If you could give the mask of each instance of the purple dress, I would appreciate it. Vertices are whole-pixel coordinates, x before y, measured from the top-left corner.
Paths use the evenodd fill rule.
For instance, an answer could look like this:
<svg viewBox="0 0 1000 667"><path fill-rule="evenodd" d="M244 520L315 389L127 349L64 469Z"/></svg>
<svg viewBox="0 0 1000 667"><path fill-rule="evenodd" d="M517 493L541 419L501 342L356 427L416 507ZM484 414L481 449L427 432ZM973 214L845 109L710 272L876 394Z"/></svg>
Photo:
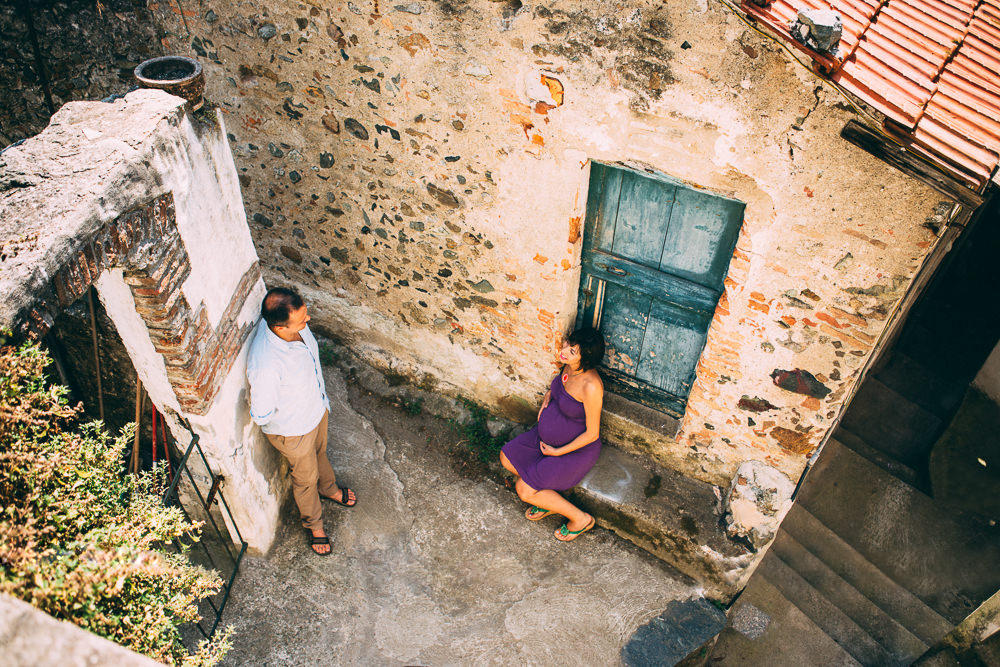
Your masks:
<svg viewBox="0 0 1000 667"><path fill-rule="evenodd" d="M602 445L600 438L564 456L545 456L540 450L540 441L554 447L560 447L569 443L586 430L585 410L583 403L568 394L559 375L554 378L550 388L550 402L541 415L538 423L531 429L513 439L503 446L502 451L524 481L534 490L567 490L577 485L597 461Z"/></svg>

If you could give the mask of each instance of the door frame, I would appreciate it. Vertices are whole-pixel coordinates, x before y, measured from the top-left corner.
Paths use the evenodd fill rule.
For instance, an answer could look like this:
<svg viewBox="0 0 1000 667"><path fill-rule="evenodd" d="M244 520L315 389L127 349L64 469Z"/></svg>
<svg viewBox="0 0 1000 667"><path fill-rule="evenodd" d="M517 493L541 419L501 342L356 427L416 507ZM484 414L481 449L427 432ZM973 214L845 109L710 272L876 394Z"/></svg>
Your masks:
<svg viewBox="0 0 1000 667"><path fill-rule="evenodd" d="M602 271L590 271L590 275L584 275L588 261L583 257L585 253L602 253L594 247L594 227L598 213L594 214L593 221L589 213L592 205L597 206L602 196L602 189L596 185L592 175L593 164L636 174L668 185L686 188L738 203L743 206L745 211L746 203L731 195L691 183L635 161L610 161L591 159L588 174L587 196L580 261L581 273L576 293L577 312L574 320L576 327L589 326L599 329L602 319L606 281L593 274ZM609 381L609 389L617 395L678 419L683 418L689 396L680 397L614 369L602 365L600 369L602 376ZM715 307L725 292L724 282L729 273L733 253L741 235L745 219L744 214L733 240L733 250L729 252L721 288L710 309L706 308L705 339L691 374L691 387L696 381L698 364L708 344L708 335L715 318ZM584 321L584 316L589 307L580 308L582 300L590 303L593 298L595 306L590 321ZM699 300L704 300L714 290L698 285L705 293L692 295Z"/></svg>

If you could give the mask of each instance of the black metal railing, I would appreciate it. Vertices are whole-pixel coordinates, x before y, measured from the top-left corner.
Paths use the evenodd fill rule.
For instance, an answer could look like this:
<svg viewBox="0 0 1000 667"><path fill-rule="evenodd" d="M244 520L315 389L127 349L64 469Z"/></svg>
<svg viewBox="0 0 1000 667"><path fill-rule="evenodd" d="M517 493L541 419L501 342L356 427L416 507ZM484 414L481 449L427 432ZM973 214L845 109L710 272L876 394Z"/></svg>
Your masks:
<svg viewBox="0 0 1000 667"><path fill-rule="evenodd" d="M175 539L172 546L177 550L187 552L192 561L218 572L223 578L224 584L217 593L199 602L200 620L192 624L205 639L211 638L216 631L226 604L241 561L248 545L242 536L222 491L223 476L213 473L199 442L199 436L185 423L187 429L191 435L191 441L179 462L163 499L165 505L179 507L187 520L192 520L191 507L185 507L179 496L179 483L184 475L191 486L184 485L185 492L190 490L188 504L195 500L204 521L201 538L187 543ZM204 493L190 467L191 457L196 452L197 456L194 460L201 463L209 481L208 488ZM225 525L221 529L213 512L213 506L217 506L225 524L231 526L241 546L238 553Z"/></svg>

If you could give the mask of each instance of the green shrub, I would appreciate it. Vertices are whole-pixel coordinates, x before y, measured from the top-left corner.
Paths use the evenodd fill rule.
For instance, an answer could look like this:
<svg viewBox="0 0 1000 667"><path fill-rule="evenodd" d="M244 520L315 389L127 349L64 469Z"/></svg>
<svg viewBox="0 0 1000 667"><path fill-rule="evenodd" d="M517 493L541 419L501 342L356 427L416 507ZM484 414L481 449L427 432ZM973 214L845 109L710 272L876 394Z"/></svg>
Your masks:
<svg viewBox="0 0 1000 667"><path fill-rule="evenodd" d="M160 662L190 666L215 664L228 648L228 631L190 655L181 641L177 626L198 619L197 601L216 592L221 583L217 575L195 566L184 555L165 551L163 546L177 538L197 541L200 525L185 520L179 508L164 507L157 491L164 482L162 469L132 477L124 472L123 455L132 433L130 428L113 440L98 422L79 424L78 409L68 406L65 388L48 383L43 372L50 359L38 345L3 346L4 331L0 334L0 592L16 596L58 619L66 620Z"/></svg>
<svg viewBox="0 0 1000 667"><path fill-rule="evenodd" d="M474 452L481 462L488 463L496 461L499 457L500 450L506 442L506 438L502 435L494 436L489 432L488 423L491 415L484 407L464 397L459 399L470 413L470 418L461 422L453 420L449 424L464 441L468 448Z"/></svg>

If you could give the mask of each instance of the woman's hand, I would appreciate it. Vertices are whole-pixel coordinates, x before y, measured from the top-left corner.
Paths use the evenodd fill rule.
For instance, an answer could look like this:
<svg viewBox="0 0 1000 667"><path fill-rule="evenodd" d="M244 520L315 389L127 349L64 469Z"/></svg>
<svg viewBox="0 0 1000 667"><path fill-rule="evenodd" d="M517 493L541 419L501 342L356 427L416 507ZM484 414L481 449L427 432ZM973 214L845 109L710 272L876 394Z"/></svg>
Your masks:
<svg viewBox="0 0 1000 667"><path fill-rule="evenodd" d="M549 445L541 441L540 442L540 450L544 455L549 456L562 456L561 448L556 448Z"/></svg>
<svg viewBox="0 0 1000 667"><path fill-rule="evenodd" d="M551 396L549 391L547 392L542 402L536 421L540 420L541 414L546 408L549 404Z"/></svg>

